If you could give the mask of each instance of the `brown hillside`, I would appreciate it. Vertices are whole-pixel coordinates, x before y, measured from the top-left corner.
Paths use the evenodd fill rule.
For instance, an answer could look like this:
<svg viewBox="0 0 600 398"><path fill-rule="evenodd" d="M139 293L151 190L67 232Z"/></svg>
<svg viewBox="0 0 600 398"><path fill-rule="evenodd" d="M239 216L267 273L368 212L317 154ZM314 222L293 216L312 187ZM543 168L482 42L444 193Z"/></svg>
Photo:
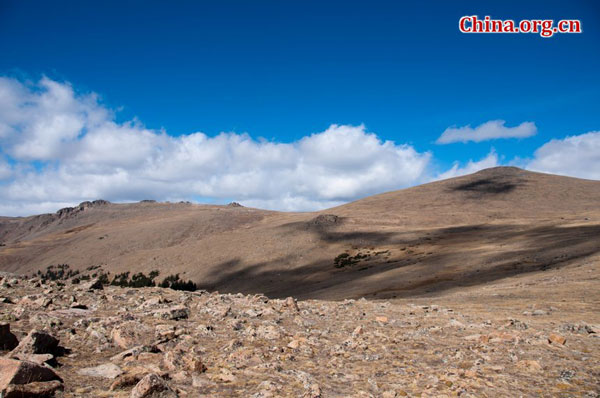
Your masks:
<svg viewBox="0 0 600 398"><path fill-rule="evenodd" d="M89 202L57 213L23 218L0 218L0 270L27 273L55 264L69 264L73 269L99 265L111 272L161 270L161 276L178 273L199 283L200 287L230 292L263 293L276 298L291 295L301 298L400 297L441 293L457 287L478 286L516 275L576 265L594 258L600 250L600 182L529 172L515 168L499 167L464 176L370 197L342 206L315 213L284 213L237 207L157 203L111 204L103 201Z"/></svg>

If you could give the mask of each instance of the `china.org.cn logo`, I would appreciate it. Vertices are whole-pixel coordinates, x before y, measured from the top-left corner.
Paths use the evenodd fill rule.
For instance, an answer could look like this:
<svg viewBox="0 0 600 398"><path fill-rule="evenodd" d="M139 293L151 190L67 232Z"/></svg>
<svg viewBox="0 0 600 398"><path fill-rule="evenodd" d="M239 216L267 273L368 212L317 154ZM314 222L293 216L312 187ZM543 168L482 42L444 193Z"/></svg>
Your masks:
<svg viewBox="0 0 600 398"><path fill-rule="evenodd" d="M525 19L518 22L510 19L493 19L489 16L480 19L476 14L471 16L464 16L459 19L459 30L463 33L531 33L538 34L542 37L547 38L559 33L582 33L581 21L578 19L567 19L556 21L552 19Z"/></svg>

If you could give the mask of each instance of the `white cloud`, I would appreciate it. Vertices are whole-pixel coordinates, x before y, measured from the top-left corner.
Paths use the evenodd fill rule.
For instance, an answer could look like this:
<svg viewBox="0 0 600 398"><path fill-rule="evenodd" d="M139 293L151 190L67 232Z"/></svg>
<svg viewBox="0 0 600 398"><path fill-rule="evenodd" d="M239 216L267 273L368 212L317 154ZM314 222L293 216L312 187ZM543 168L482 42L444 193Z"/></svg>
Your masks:
<svg viewBox="0 0 600 398"><path fill-rule="evenodd" d="M451 127L446 129L435 143L442 144L447 144L457 142L461 142L465 143L470 141L477 142L502 138L524 138L532 136L537 133L537 128L533 122L524 122L515 127L506 127L504 120L492 120L473 128L470 125L462 127Z"/></svg>
<svg viewBox="0 0 600 398"><path fill-rule="evenodd" d="M468 162L464 167L460 167L459 162L454 162L453 167L445 172L438 175L435 179L439 180L456 177L473 173L483 169L499 166L498 156L493 148L488 155L484 158L478 161L474 161L470 160Z"/></svg>
<svg viewBox="0 0 600 398"><path fill-rule="evenodd" d="M10 166L5 160L0 158L0 181L5 180L12 176L13 172L12 173L12 169Z"/></svg>
<svg viewBox="0 0 600 398"><path fill-rule="evenodd" d="M527 164L526 168L530 170L590 179L600 179L600 131L595 131L579 135L567 137L563 139L555 139L548 142L535 151L533 159Z"/></svg>
<svg viewBox="0 0 600 398"><path fill-rule="evenodd" d="M14 160L10 168L5 161L0 161L0 177L5 179L0 186L0 215L22 215L51 211L86 200L101 198L114 201L130 201L150 198L160 200L202 197L217 201L236 200L248 205L285 210L314 210L335 205L364 196L416 184L425 180L431 154L417 152L413 147L382 140L362 126L332 125L325 131L307 136L294 143L258 141L245 134L225 132L213 137L197 132L177 137L170 136L164 132L147 129L138 122L116 123L113 112L100 104L96 94L78 94L70 85L44 78L36 84L28 84L9 78L0 78L0 151Z"/></svg>

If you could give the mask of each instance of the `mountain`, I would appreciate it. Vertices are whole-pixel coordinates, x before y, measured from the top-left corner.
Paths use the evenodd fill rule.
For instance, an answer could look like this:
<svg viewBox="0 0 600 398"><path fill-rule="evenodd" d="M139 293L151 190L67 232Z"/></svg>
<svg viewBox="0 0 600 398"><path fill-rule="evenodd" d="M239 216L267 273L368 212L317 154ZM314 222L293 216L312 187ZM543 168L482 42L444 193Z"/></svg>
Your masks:
<svg viewBox="0 0 600 398"><path fill-rule="evenodd" d="M596 256L600 250L600 182L531 172L511 167L497 167L469 175L369 197L321 212L305 213L285 213L234 206L199 205L187 203L158 203L150 201L127 204L115 204L104 201L85 202L74 208L63 209L56 213L20 218L0 217L0 271L31 273L51 265L68 264L73 270L99 266L111 273L159 270L162 276L179 273L184 279L192 279L202 288L224 292L262 293L274 297L337 299L362 297L383 298L435 295L457 288L480 286L509 277L576 265Z"/></svg>

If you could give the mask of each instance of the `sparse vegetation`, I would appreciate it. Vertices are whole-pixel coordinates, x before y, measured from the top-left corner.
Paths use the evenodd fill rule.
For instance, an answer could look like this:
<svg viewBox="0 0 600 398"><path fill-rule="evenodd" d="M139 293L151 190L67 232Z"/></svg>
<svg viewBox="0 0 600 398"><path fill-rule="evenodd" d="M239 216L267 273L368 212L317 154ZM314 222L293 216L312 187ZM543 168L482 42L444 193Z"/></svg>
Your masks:
<svg viewBox="0 0 600 398"><path fill-rule="evenodd" d="M135 274L129 277L130 273L129 271L119 274L115 275L115 276L110 284L115 286L126 287L138 288L145 287L152 287L156 286L154 279L159 275L159 271L155 270L150 272L148 276L141 272Z"/></svg>
<svg viewBox="0 0 600 398"><path fill-rule="evenodd" d="M163 280L159 286L165 288L170 288L174 290L194 291L197 290L197 285L190 280L187 281L181 280L179 274L169 275Z"/></svg>
<svg viewBox="0 0 600 398"><path fill-rule="evenodd" d="M54 281L61 280L66 280L70 278L74 277L79 274L79 270L71 270L69 264L59 264L57 265L49 265L43 273L40 269L37 272L37 276L44 280L50 280Z"/></svg>
<svg viewBox="0 0 600 398"><path fill-rule="evenodd" d="M335 268L341 268L355 264L353 257L348 253L343 253L334 258L334 264Z"/></svg>
<svg viewBox="0 0 600 398"><path fill-rule="evenodd" d="M334 264L335 268L342 268L355 265L362 261L369 261L381 256L385 259L389 258L390 252L389 250L378 251L376 252L371 252L375 248L366 249L365 254L360 251L353 256L350 253L346 252L340 254L334 258Z"/></svg>

